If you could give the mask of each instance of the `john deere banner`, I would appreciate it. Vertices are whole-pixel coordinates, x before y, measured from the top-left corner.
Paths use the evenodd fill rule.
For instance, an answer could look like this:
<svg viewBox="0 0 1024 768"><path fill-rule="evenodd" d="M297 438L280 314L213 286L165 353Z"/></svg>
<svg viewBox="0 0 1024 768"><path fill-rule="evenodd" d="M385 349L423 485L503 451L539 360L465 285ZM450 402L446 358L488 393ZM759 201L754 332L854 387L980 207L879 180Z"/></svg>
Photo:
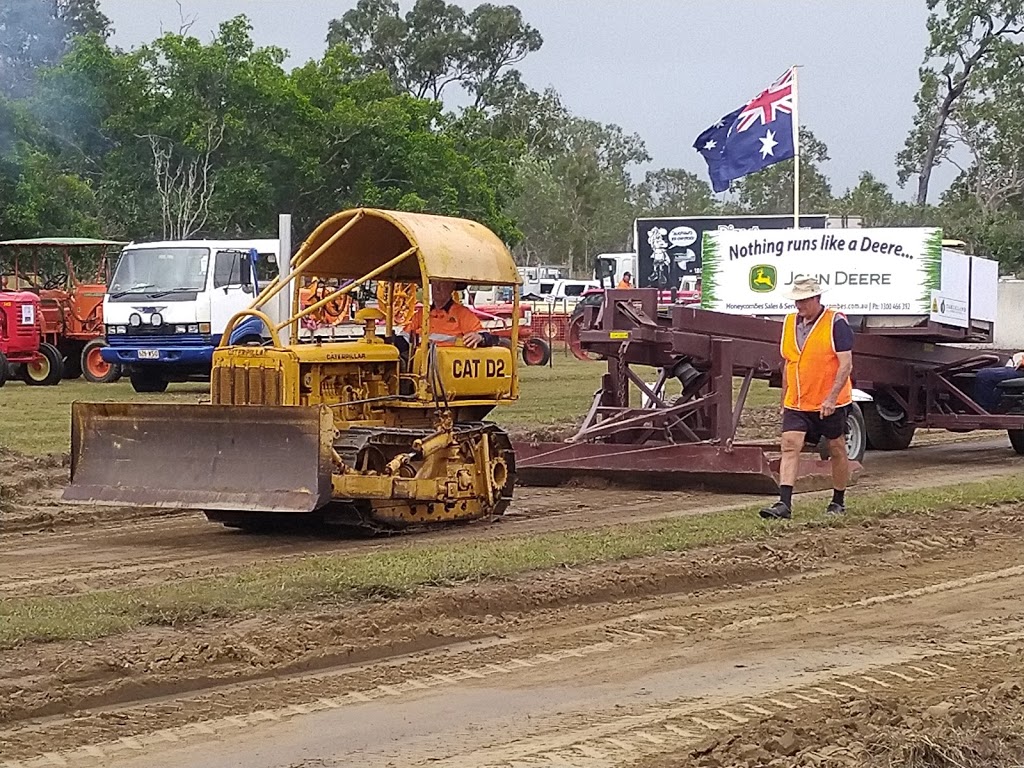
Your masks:
<svg viewBox="0 0 1024 768"><path fill-rule="evenodd" d="M873 314L896 315L930 314L933 290L940 289L942 254L942 232L935 228L882 228L874 229L849 229L705 232L703 242L702 308L737 314L782 315L793 311L794 304L783 295L797 276L810 275L818 279L825 291L822 301L828 306L849 314Z"/></svg>
<svg viewBox="0 0 1024 768"><path fill-rule="evenodd" d="M654 287L663 290L678 289L683 276L701 275L701 246L703 233L715 231L781 229L793 227L793 215L751 215L747 216L696 216L635 219L634 224L634 238L638 274L633 276L637 287ZM800 215L801 228L825 228L828 216L824 214Z"/></svg>

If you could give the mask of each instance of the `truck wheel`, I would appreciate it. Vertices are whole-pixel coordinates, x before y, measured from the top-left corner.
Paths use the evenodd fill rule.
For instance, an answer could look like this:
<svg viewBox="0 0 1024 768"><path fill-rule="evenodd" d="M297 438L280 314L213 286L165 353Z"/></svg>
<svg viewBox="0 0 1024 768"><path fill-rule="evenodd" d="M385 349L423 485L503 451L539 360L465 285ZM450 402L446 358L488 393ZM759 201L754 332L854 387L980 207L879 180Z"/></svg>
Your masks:
<svg viewBox="0 0 1024 768"><path fill-rule="evenodd" d="M1019 455L1024 455L1024 430L1007 430L1010 442L1015 452Z"/></svg>
<svg viewBox="0 0 1024 768"><path fill-rule="evenodd" d="M8 378L9 370L9 364L5 355L0 351L0 387L3 387Z"/></svg>
<svg viewBox="0 0 1024 768"><path fill-rule="evenodd" d="M81 365L84 377L88 381L94 383L112 383L118 381L122 375L121 366L104 361L101 354L102 349L109 345L102 339L97 338L89 341L82 350L81 359Z"/></svg>
<svg viewBox="0 0 1024 768"><path fill-rule="evenodd" d="M23 380L30 386L50 386L57 385L63 376L63 357L57 348L50 344L43 342L39 348L39 355L33 362L25 363L21 366Z"/></svg>
<svg viewBox="0 0 1024 768"><path fill-rule="evenodd" d="M868 444L875 450L903 450L909 447L917 428L911 424L890 421L882 417L874 403L864 403L863 414Z"/></svg>
<svg viewBox="0 0 1024 768"><path fill-rule="evenodd" d="M532 337L525 341L522 351L522 358L525 364L529 366L544 366L550 361L550 347L544 340Z"/></svg>
<svg viewBox="0 0 1024 768"><path fill-rule="evenodd" d="M157 372L144 369L134 369L129 373L131 384L135 392L142 393L157 393L166 391L169 382Z"/></svg>

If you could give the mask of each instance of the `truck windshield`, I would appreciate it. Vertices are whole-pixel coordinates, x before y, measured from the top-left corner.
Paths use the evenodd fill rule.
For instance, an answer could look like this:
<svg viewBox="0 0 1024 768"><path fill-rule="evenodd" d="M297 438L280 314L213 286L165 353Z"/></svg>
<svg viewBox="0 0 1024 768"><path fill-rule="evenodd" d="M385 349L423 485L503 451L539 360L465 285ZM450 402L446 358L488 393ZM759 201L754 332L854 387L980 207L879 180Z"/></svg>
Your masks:
<svg viewBox="0 0 1024 768"><path fill-rule="evenodd" d="M139 292L201 291L205 289L209 259L209 249L205 248L130 248L123 251L113 276L109 290L109 294L121 294Z"/></svg>

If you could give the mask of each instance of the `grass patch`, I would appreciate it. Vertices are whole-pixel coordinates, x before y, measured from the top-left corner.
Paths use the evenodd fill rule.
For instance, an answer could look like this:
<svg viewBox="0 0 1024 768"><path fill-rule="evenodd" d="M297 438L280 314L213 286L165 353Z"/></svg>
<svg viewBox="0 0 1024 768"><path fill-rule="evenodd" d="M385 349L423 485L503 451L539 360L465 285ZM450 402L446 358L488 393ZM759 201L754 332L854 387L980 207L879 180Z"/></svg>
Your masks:
<svg viewBox="0 0 1024 768"><path fill-rule="evenodd" d="M7 382L0 398L0 445L31 456L67 452L70 448L70 421L71 403L76 400L98 401L195 403L209 394L209 386L203 383L170 384L166 393L136 394L126 378L115 384L91 384L83 380L65 381L54 387L30 387L19 381ZM500 424L511 427L561 425L572 425L579 422L588 410L606 367L606 363L580 361L556 345L552 367L536 367L520 366L521 391L519 401L513 405L496 408L489 417ZM778 390L768 390L766 382L753 382L748 402L750 406L778 403ZM656 377L655 369L639 369L652 382ZM633 386L633 403L639 403L639 391ZM669 392L678 394L677 386Z"/></svg>
<svg viewBox="0 0 1024 768"><path fill-rule="evenodd" d="M141 394L134 392L126 378L114 384L93 384L83 380L63 381L54 387L31 387L19 381L9 381L0 392L0 444L24 454L39 455L68 452L70 448L71 403L76 400L99 401L137 401L194 403L209 393L208 385L200 383L171 384L165 394Z"/></svg>
<svg viewBox="0 0 1024 768"><path fill-rule="evenodd" d="M833 520L816 515L781 524L766 524L756 516L758 505L721 513L663 521L628 524L586 531L569 531L488 541L467 541L405 547L399 550L355 555L322 555L282 564L250 566L230 576L205 577L172 583L59 597L18 597L0 601L0 648L27 642L98 638L146 625L180 625L206 618L236 616L258 611L283 610L296 606L399 596L421 587L498 578L562 566L579 566L689 550L697 547L773 537L780 531L824 526L846 526L897 514L916 514L1024 502L1024 478L1001 479L911 491L868 494L852 499L848 516Z"/></svg>

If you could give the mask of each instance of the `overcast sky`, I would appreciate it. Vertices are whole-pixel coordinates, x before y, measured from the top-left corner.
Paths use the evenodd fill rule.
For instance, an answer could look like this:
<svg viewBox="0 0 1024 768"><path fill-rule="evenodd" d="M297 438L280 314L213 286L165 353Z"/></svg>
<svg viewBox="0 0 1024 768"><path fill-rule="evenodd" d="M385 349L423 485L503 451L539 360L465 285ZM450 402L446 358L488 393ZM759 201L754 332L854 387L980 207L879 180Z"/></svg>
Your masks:
<svg viewBox="0 0 1024 768"><path fill-rule="evenodd" d="M898 198L909 199L913 180L904 191L896 187L895 158L910 127L926 35L926 0L511 0L544 38L544 46L519 65L527 83L536 89L555 87L574 114L618 125L643 137L653 161L650 167L683 167L707 179L705 163L691 147L697 135L722 115L748 101L791 65L799 64L799 120L828 145L831 159L825 168L836 195L855 185L860 172L867 169L889 184ZM357 0L179 0L186 20L194 20L190 33L207 42L221 21L243 12L250 18L256 43L278 45L290 52L289 67L323 54L328 21L355 6ZM177 0L101 0L101 8L115 25L114 44L128 49L182 25ZM931 202L951 180L954 172L943 168L933 178ZM403 12L412 7L412 0L401 0ZM459 4L469 9L479 3L465 0Z"/></svg>

